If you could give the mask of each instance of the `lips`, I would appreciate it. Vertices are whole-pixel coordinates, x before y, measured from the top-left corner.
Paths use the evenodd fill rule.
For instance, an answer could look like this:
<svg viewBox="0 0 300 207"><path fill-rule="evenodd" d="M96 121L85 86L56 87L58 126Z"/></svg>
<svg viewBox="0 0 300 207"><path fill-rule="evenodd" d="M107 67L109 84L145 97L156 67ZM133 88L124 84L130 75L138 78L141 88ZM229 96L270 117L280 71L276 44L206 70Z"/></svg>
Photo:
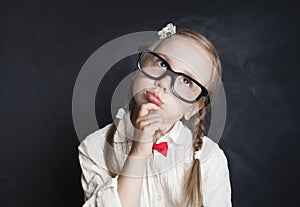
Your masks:
<svg viewBox="0 0 300 207"><path fill-rule="evenodd" d="M159 106L163 104L163 103L160 99L155 93L149 92L147 90L146 95L146 99L151 102Z"/></svg>

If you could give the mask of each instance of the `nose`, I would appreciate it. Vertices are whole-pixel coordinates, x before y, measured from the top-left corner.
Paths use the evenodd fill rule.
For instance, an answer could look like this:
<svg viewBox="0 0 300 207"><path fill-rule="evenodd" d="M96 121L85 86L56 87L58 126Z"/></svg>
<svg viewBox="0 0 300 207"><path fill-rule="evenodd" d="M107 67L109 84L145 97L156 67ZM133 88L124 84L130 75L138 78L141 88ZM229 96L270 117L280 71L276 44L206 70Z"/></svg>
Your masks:
<svg viewBox="0 0 300 207"><path fill-rule="evenodd" d="M154 84L156 84L154 85L161 88L165 91L169 91L169 90L171 86L171 77L169 76L165 76L165 77L159 80L156 80Z"/></svg>

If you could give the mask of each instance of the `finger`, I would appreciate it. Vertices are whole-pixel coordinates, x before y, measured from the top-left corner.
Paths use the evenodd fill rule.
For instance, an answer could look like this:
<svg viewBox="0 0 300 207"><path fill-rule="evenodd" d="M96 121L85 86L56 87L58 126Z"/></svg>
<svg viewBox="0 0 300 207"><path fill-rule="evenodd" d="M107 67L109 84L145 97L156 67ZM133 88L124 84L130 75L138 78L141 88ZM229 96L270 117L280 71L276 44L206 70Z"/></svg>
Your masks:
<svg viewBox="0 0 300 207"><path fill-rule="evenodd" d="M151 131L152 133L153 136L155 132L156 131L158 130L163 134L165 130L164 131L165 127L164 124L160 120L158 121L153 122L149 125L147 125L147 129Z"/></svg>
<svg viewBox="0 0 300 207"><path fill-rule="evenodd" d="M138 123L143 121L146 120L158 118L160 118L162 117L158 114L148 114L144 116L137 117L135 122Z"/></svg>
<svg viewBox="0 0 300 207"><path fill-rule="evenodd" d="M145 103L147 104L142 104L140 108L138 116L145 116L145 115L149 114L149 111L154 110L159 110L160 108L160 107L152 103Z"/></svg>
<svg viewBox="0 0 300 207"><path fill-rule="evenodd" d="M146 120L149 120L151 123L151 120L155 121L159 121L164 122L165 120L164 114L157 110L157 111L152 110L152 111L149 112L149 114L138 118L137 119L138 122Z"/></svg>
<svg viewBox="0 0 300 207"><path fill-rule="evenodd" d="M151 117L152 116L158 117L157 116L161 117L165 122L166 120L166 113L164 111L160 110L153 110L149 112L149 116Z"/></svg>
<svg viewBox="0 0 300 207"><path fill-rule="evenodd" d="M136 141L145 142L153 142L153 138L154 140L156 135L156 138L160 138L164 133L163 132L160 128L162 128L162 124L161 121L157 121L150 124L142 126L142 128L141 129L137 129L135 130L135 134L134 138ZM160 136L159 134L155 135L155 133L160 133Z"/></svg>
<svg viewBox="0 0 300 207"><path fill-rule="evenodd" d="M162 121L161 117L153 117L150 119L145 119L141 120L138 122L137 123L138 128L141 129L142 129L146 126L156 123L162 123Z"/></svg>

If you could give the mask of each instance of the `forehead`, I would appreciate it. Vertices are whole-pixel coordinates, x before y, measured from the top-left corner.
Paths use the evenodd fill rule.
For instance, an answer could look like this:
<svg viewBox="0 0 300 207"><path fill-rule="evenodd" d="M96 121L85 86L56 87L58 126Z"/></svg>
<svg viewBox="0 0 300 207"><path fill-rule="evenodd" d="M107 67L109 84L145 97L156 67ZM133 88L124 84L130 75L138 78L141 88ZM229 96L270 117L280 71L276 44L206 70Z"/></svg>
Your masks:
<svg viewBox="0 0 300 207"><path fill-rule="evenodd" d="M174 70L179 71L191 76L197 80L205 86L208 86L210 82L213 73L211 60L204 49L196 45L196 43L192 43L192 41L188 41L186 38L180 37L178 35L174 35L159 41L150 46L149 49L155 52L160 54L164 58L165 58ZM182 66L182 69L174 66Z"/></svg>

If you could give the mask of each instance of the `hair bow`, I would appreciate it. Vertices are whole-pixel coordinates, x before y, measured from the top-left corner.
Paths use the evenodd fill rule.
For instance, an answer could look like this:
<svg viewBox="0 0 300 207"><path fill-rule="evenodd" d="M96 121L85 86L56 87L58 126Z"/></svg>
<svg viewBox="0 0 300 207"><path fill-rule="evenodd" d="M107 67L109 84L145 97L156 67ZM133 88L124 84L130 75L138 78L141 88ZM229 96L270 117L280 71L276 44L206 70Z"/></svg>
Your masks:
<svg viewBox="0 0 300 207"><path fill-rule="evenodd" d="M168 23L170 24L166 24L168 25L166 26L159 31L158 30L159 39L163 39L176 33L176 25L175 27L172 23Z"/></svg>
<svg viewBox="0 0 300 207"><path fill-rule="evenodd" d="M194 155L194 159L196 159L200 160L201 152L200 150L196 151L195 151Z"/></svg>
<svg viewBox="0 0 300 207"><path fill-rule="evenodd" d="M122 119L123 118L125 114L125 110L123 108L119 108L115 117L118 119Z"/></svg>

